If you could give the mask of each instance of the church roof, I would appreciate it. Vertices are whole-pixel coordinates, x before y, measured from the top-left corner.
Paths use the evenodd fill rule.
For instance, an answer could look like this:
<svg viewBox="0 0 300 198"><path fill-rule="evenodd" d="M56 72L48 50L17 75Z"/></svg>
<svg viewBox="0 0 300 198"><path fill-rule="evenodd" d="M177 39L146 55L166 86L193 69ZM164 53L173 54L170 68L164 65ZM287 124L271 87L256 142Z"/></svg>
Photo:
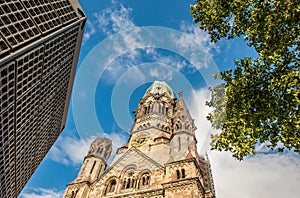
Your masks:
<svg viewBox="0 0 300 198"><path fill-rule="evenodd" d="M144 95L144 98L147 94L151 93L154 94L158 93L159 94L167 93L166 94L173 99L174 98L175 98L173 91L169 85L165 82L161 81L154 81L152 84L147 90Z"/></svg>

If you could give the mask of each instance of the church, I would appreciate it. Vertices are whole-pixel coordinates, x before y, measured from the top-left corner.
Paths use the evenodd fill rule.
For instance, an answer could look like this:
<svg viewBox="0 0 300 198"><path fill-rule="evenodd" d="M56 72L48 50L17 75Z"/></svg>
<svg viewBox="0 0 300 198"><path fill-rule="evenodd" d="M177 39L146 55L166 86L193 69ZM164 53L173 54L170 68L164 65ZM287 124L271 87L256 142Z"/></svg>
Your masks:
<svg viewBox="0 0 300 198"><path fill-rule="evenodd" d="M130 132L130 136L126 144L118 149L111 165L107 167L107 161L112 151L112 143L110 139L106 138L98 138L93 141L86 156L76 179L67 185L64 198L177 198L216 198L210 164L207 156L200 156L197 151L197 141L195 135L196 127L180 92L177 99L169 85L165 82L155 81L147 90L134 113L135 119Z"/></svg>

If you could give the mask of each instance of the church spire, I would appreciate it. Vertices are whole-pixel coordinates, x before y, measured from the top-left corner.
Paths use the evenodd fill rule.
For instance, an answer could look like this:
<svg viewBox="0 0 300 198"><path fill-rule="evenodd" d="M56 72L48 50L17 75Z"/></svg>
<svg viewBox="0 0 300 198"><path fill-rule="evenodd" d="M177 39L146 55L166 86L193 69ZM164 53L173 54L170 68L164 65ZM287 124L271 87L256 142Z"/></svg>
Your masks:
<svg viewBox="0 0 300 198"><path fill-rule="evenodd" d="M194 132L196 129L195 124L194 126L194 121L191 116L187 107L182 96L182 92L179 92L178 95L179 97L175 107L174 117L173 122L174 120L174 133L181 131L183 131L194 134Z"/></svg>
<svg viewBox="0 0 300 198"><path fill-rule="evenodd" d="M196 128L194 124L194 122L184 101L182 92L178 92L178 99L175 106L174 110L173 121L173 130L172 137L170 142L171 150L171 156L170 161L182 160L188 158L195 157L199 154L197 154L195 132Z"/></svg>

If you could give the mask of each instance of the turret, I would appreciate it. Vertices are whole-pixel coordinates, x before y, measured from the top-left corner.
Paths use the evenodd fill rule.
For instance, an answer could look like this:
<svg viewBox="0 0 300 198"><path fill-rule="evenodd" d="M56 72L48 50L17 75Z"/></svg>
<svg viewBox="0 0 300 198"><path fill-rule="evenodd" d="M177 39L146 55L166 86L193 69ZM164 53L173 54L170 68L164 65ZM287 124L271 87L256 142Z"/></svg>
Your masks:
<svg viewBox="0 0 300 198"><path fill-rule="evenodd" d="M178 160L185 159L187 155L195 157L197 156L196 145L196 140L194 132L195 132L196 128L194 124L194 120L192 119L188 109L184 101L182 96L182 92L181 91L178 95L179 97L177 102L176 102L173 119L173 131L172 138L170 143L172 160Z"/></svg>
<svg viewBox="0 0 300 198"><path fill-rule="evenodd" d="M92 143L89 149L89 151L85 158L82 166L76 179L68 185L67 189L65 193L64 198L75 198L77 197L84 198L87 193L87 186L97 180L97 179L104 171L106 167L107 163L107 161L112 151L112 143L110 139L106 138L96 138Z"/></svg>
<svg viewBox="0 0 300 198"><path fill-rule="evenodd" d="M92 143L90 147L89 151L87 155L84 159L84 162L79 173L77 179L76 177L75 181L87 181L92 182L96 180L99 176L105 169L107 164L107 161L111 153L112 149L112 141L106 138L96 138Z"/></svg>

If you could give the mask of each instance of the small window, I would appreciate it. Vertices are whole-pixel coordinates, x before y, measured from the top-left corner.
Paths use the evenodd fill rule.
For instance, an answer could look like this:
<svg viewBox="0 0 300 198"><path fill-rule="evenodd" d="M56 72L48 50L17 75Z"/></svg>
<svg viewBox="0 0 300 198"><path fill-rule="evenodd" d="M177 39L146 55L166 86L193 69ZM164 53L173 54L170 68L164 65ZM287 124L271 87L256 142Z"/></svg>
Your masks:
<svg viewBox="0 0 300 198"><path fill-rule="evenodd" d="M184 179L186 176L185 169L180 169L182 170L176 170L176 173L177 179Z"/></svg>
<svg viewBox="0 0 300 198"><path fill-rule="evenodd" d="M90 171L90 173L91 175L93 171L96 164L96 161L94 161L92 167Z"/></svg>
<svg viewBox="0 0 300 198"><path fill-rule="evenodd" d="M117 184L115 179L112 179L108 184L106 188L106 193L105 194L114 192L116 187L116 183Z"/></svg>
<svg viewBox="0 0 300 198"><path fill-rule="evenodd" d="M185 169L181 169L181 177L184 178L186 177L185 173Z"/></svg>
<svg viewBox="0 0 300 198"><path fill-rule="evenodd" d="M101 155L103 151L103 148L102 147L98 147L97 152L98 153Z"/></svg>
<svg viewBox="0 0 300 198"><path fill-rule="evenodd" d="M71 198L75 198L78 191L77 189L76 191L72 191L71 196Z"/></svg>
<svg viewBox="0 0 300 198"><path fill-rule="evenodd" d="M144 174L143 174L141 178L141 185L143 186L151 184L150 183L150 177L148 173Z"/></svg>
<svg viewBox="0 0 300 198"><path fill-rule="evenodd" d="M125 178L123 181L123 189L135 188L135 184L136 180L134 178L128 177L130 178Z"/></svg>
<svg viewBox="0 0 300 198"><path fill-rule="evenodd" d="M181 177L180 172L181 171L177 170L176 169L177 179L180 179Z"/></svg>
<svg viewBox="0 0 300 198"><path fill-rule="evenodd" d="M127 189L130 188L131 184L131 178L128 178L127 181L125 188Z"/></svg>

